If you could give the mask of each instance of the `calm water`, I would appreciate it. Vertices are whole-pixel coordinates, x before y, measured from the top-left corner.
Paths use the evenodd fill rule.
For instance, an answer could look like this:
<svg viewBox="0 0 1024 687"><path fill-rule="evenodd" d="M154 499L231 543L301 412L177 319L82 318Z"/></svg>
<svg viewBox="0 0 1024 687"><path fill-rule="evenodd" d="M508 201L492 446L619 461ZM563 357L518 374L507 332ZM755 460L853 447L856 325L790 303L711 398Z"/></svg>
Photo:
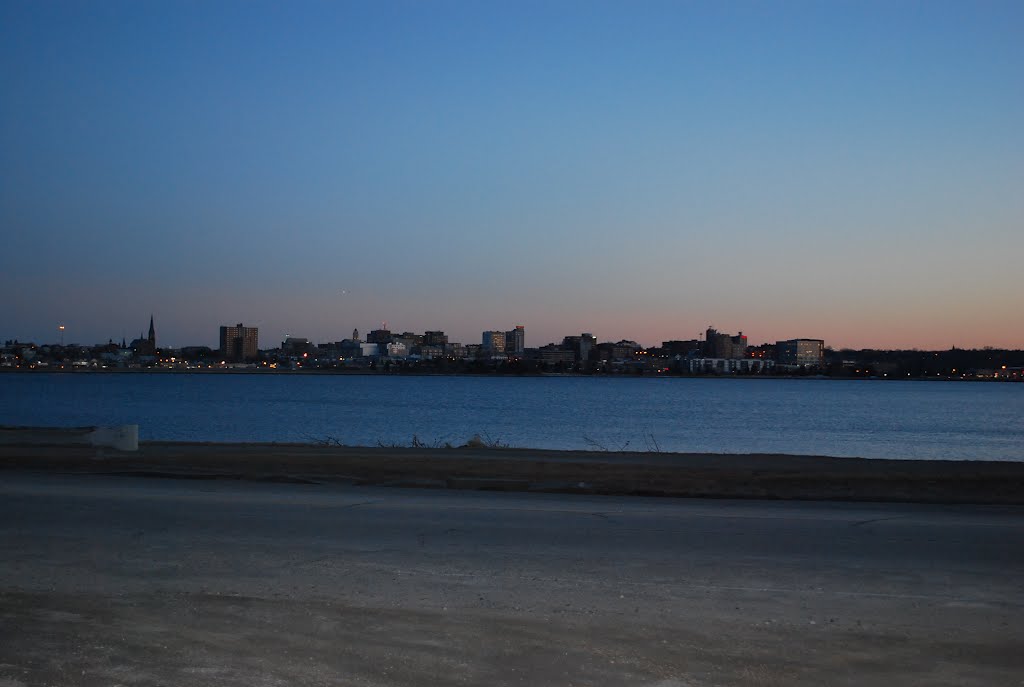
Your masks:
<svg viewBox="0 0 1024 687"><path fill-rule="evenodd" d="M706 452L768 452L869 457L1024 460L1024 384L805 380L428 377L303 375L101 374L42 374L0 374L0 425L67 426L139 424L141 439L224 441L313 441L331 438L350 445L409 444L414 435L428 444L462 444L475 433L512 446L570 449L594 448Z"/></svg>

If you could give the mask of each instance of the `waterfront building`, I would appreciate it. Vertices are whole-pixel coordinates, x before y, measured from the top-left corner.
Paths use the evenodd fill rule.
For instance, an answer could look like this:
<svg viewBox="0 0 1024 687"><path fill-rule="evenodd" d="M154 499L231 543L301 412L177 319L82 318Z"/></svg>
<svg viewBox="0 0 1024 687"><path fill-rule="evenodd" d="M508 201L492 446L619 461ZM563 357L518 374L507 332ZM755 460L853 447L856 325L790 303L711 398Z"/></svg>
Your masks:
<svg viewBox="0 0 1024 687"><path fill-rule="evenodd" d="M241 362L255 359L258 355L258 327L245 327L241 322L234 326L220 326L220 351L225 361L234 362Z"/></svg>
<svg viewBox="0 0 1024 687"><path fill-rule="evenodd" d="M700 342L696 339L692 340L672 340L662 342L661 347L665 355L672 356L688 356L692 353L700 350Z"/></svg>
<svg viewBox="0 0 1024 687"><path fill-rule="evenodd" d="M717 332L714 328L709 327L706 332L704 355L709 358L733 359L746 357L747 337L743 335L742 331L736 336Z"/></svg>
<svg viewBox="0 0 1024 687"><path fill-rule="evenodd" d="M554 365L563 364L571 364L575 362L576 358L576 351L554 344L549 344L537 349L540 360L545 363Z"/></svg>
<svg viewBox="0 0 1024 687"><path fill-rule="evenodd" d="M386 329L371 330L367 336L367 342L369 343L386 344L392 342L392 334L390 330Z"/></svg>
<svg viewBox="0 0 1024 687"><path fill-rule="evenodd" d="M608 346L609 353L608 358L612 360L626 360L633 359L641 347L637 342L629 340L620 340L619 342L609 343Z"/></svg>
<svg viewBox="0 0 1024 687"><path fill-rule="evenodd" d="M819 339L793 339L784 341L777 341L776 346L776 361L781 365L796 367L802 366L807 367L822 367L824 360L824 341Z"/></svg>
<svg viewBox="0 0 1024 687"><path fill-rule="evenodd" d="M680 360L681 368L691 374L711 374L715 375L738 374L759 374L772 370L775 366L775 361L769 360L742 358L690 358Z"/></svg>
<svg viewBox="0 0 1024 687"><path fill-rule="evenodd" d="M484 331L482 334L482 341L481 348L487 353L492 355L495 354L504 353L506 349L506 334L502 331Z"/></svg>
<svg viewBox="0 0 1024 687"><path fill-rule="evenodd" d="M513 329L505 332L505 349L506 353L517 355L522 355L525 350L525 327L522 325L516 325Z"/></svg>
<svg viewBox="0 0 1024 687"><path fill-rule="evenodd" d="M579 344L579 360L585 362L589 360L591 352L597 344L597 339L593 334L585 332L581 334Z"/></svg>

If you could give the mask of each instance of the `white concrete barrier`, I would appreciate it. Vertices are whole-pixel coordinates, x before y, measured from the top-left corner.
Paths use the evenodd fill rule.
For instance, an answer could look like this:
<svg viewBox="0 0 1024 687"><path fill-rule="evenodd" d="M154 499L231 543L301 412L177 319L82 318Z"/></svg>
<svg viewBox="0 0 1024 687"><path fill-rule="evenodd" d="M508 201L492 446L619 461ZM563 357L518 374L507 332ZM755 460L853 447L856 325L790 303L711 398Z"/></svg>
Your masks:
<svg viewBox="0 0 1024 687"><path fill-rule="evenodd" d="M88 445L104 448L112 448L123 451L138 451L138 424L114 427L76 427L70 428L48 427L0 427L0 445Z"/></svg>
<svg viewBox="0 0 1024 687"><path fill-rule="evenodd" d="M138 424L107 428L96 427L89 436L90 443L94 446L109 447L124 451L138 451Z"/></svg>

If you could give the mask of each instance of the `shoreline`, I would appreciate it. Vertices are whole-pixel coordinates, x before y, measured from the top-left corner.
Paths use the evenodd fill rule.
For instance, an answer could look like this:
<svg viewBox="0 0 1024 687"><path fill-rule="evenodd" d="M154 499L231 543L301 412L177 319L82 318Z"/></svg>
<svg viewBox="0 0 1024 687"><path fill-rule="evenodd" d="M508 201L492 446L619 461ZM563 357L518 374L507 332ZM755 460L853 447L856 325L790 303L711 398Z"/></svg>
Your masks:
<svg viewBox="0 0 1024 687"><path fill-rule="evenodd" d="M306 444L140 442L138 452L123 452L86 446L24 443L0 445L0 470L185 479L222 479L305 484L339 484L576 494L716 498L855 501L1004 505L1024 505L1024 462L875 459L770 454L648 453L583 450L574 451L512 448L422 448L326 446Z"/></svg>
<svg viewBox="0 0 1024 687"><path fill-rule="evenodd" d="M1024 379L1011 379L982 377L930 376L899 377L895 376L835 376L817 373L801 375L763 374L705 374L649 373L638 374L625 372L605 373L559 372L448 372L404 370L400 371L385 371L365 369L340 370L334 369L313 369L307 370L256 368L229 368L189 369L143 368L78 369L50 368L42 369L0 368L0 374L96 374L217 375L373 376L386 377L468 377L505 378L591 378L614 379L694 379L848 381L868 382L883 381L1013 383L1023 383Z"/></svg>

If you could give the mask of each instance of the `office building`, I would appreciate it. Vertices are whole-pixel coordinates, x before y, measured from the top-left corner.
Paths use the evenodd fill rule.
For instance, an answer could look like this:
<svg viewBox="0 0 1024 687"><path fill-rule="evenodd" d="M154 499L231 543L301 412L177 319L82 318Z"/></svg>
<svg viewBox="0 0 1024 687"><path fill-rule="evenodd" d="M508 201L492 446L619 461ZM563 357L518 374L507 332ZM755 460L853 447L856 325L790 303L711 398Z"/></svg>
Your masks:
<svg viewBox="0 0 1024 687"><path fill-rule="evenodd" d="M821 367L824 362L824 341L817 339L791 339L793 340L780 341L776 342L776 355L778 364L788 366Z"/></svg>

